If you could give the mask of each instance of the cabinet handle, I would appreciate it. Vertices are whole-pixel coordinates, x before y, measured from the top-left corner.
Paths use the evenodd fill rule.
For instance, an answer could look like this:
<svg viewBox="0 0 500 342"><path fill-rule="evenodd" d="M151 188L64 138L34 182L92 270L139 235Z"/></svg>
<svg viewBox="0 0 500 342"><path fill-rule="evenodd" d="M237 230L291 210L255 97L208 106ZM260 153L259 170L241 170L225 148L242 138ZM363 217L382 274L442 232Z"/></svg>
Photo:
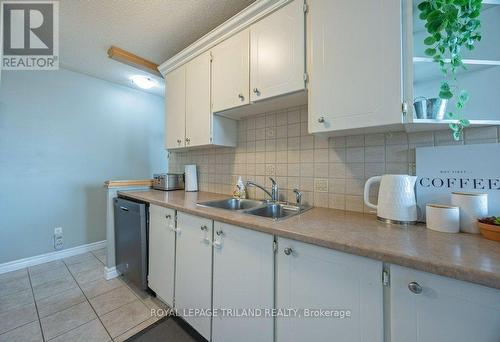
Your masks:
<svg viewBox="0 0 500 342"><path fill-rule="evenodd" d="M256 95L260 96L260 90L258 88L254 88L253 91Z"/></svg>
<svg viewBox="0 0 500 342"><path fill-rule="evenodd" d="M199 228L203 231L208 231L208 227L205 225L204 225Z"/></svg>
<svg viewBox="0 0 500 342"><path fill-rule="evenodd" d="M408 288L412 293L416 294L420 294L422 293L422 289L421 285L416 282L411 282L408 284Z"/></svg>
<svg viewBox="0 0 500 342"><path fill-rule="evenodd" d="M218 230L216 233L217 236L223 236L224 234L225 233L221 230Z"/></svg>
<svg viewBox="0 0 500 342"><path fill-rule="evenodd" d="M244 98L243 94L240 93L238 96L240 100L240 101L244 101L245 97Z"/></svg>
<svg viewBox="0 0 500 342"><path fill-rule="evenodd" d="M185 138L185 140L189 145L190 141L190 138Z"/></svg>
<svg viewBox="0 0 500 342"><path fill-rule="evenodd" d="M291 255L293 253L293 249L289 247L285 248L284 251L285 255Z"/></svg>
<svg viewBox="0 0 500 342"><path fill-rule="evenodd" d="M181 144L182 140L181 139L177 139L177 143L180 144Z"/></svg>
<svg viewBox="0 0 500 342"><path fill-rule="evenodd" d="M325 122L325 118L322 116L318 118L318 122L320 123L324 123Z"/></svg>
<svg viewBox="0 0 500 342"><path fill-rule="evenodd" d="M168 214L164 217L167 219L171 219L172 218L170 214Z"/></svg>

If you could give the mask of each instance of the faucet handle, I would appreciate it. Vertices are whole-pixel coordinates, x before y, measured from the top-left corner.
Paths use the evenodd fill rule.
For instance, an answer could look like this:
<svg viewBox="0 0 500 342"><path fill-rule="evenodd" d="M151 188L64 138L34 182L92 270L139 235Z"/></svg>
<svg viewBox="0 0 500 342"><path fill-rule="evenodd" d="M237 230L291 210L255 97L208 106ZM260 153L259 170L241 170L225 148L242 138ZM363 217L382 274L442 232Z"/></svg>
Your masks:
<svg viewBox="0 0 500 342"><path fill-rule="evenodd" d="M298 188L294 188L293 191L295 194L296 198L296 202L299 207L301 204L302 193Z"/></svg>
<svg viewBox="0 0 500 342"><path fill-rule="evenodd" d="M272 186L274 186L278 183L271 177L269 177L270 181L272 182Z"/></svg>

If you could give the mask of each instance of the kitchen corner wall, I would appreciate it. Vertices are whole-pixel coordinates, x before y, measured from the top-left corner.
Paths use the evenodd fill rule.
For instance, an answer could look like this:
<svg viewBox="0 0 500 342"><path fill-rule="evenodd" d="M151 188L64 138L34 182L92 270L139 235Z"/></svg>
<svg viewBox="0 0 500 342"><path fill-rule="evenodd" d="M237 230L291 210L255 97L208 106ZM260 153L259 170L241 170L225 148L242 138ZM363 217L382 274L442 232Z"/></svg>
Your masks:
<svg viewBox="0 0 500 342"><path fill-rule="evenodd" d="M137 179L150 178L154 172L163 172L168 167L164 148L164 99L160 97L74 72L62 69L56 71L2 71L0 90L0 264L6 262L54 251L53 235L55 227L62 227L64 232L64 249L106 239L106 193L102 183L109 179Z"/></svg>
<svg viewBox="0 0 500 342"><path fill-rule="evenodd" d="M231 194L238 177L271 187L268 177L275 177L280 187L282 200L296 201L292 190L297 187L304 193L303 200L314 206L361 212L367 212L371 210L363 205L363 191L365 180L372 176L388 173L415 174L415 147L499 142L499 127L473 128L466 130L462 141L453 141L449 130L432 132L407 133L399 132L380 134L370 134L328 138L307 134L307 107L299 107L245 118L238 123L238 148L209 148L170 153L169 172L183 172L185 164L197 164L199 175L199 190L227 194ZM265 194L260 190L252 187L248 189L249 198L264 198Z"/></svg>

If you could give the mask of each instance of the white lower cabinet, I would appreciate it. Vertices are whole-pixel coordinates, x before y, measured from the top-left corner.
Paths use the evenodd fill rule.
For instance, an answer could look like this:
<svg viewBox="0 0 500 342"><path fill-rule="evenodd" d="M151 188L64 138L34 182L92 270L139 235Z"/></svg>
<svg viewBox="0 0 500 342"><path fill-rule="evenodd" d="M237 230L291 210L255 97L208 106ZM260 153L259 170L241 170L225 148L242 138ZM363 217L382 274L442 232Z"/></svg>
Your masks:
<svg viewBox="0 0 500 342"><path fill-rule="evenodd" d="M148 285L156 294L161 300L171 307L174 305L174 291L175 247L175 211L170 209L154 205L150 205L149 210L150 223L149 224L149 266Z"/></svg>
<svg viewBox="0 0 500 342"><path fill-rule="evenodd" d="M263 314L266 309L271 310L274 306L274 260L273 243L274 239L272 235L214 221L214 233L213 304L214 311L219 314L213 318L212 342L223 342L246 341L273 342L273 327L274 321L272 316L253 317L249 316L232 316L235 312L239 315L251 314L251 309L261 309ZM228 309L233 310L233 314L229 315Z"/></svg>
<svg viewBox="0 0 500 342"><path fill-rule="evenodd" d="M276 289L277 309L290 314L290 309L297 310L301 317L277 316L276 334L278 342L307 341L340 341L345 342L354 341L379 342L383 341L383 289L381 280L382 268L381 262L283 238L278 238ZM320 311L309 311L310 317L306 310L321 310L325 313L344 317L314 317ZM348 309L351 317L346 317Z"/></svg>
<svg viewBox="0 0 500 342"><path fill-rule="evenodd" d="M391 276L390 297L391 341L418 342L495 342L500 341L500 290L495 289L402 267L391 265L390 270Z"/></svg>
<svg viewBox="0 0 500 342"><path fill-rule="evenodd" d="M183 317L195 330L208 340L210 340L211 332L211 320L210 311L212 307L212 245L213 227L212 220L195 216L178 211L177 218L177 231L176 268L175 306L179 315Z"/></svg>
<svg viewBox="0 0 500 342"><path fill-rule="evenodd" d="M382 283L382 262L284 238L278 238L278 248L275 255L272 235L179 212L175 228L174 210L150 205L149 263L149 286L171 307L174 303L178 313L206 339L215 342L250 341L269 342L319 341L366 342L496 342L500 340L500 290L461 281L390 264L390 286L384 291ZM276 318L265 314L275 308ZM260 317L252 317L252 312L264 314Z"/></svg>

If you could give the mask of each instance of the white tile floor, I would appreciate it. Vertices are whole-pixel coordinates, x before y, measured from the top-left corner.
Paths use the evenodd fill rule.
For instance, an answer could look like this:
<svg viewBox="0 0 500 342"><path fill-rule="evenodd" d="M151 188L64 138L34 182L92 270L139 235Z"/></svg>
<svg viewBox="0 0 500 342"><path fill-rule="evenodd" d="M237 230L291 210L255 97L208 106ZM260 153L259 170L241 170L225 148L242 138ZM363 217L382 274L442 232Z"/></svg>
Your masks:
<svg viewBox="0 0 500 342"><path fill-rule="evenodd" d="M123 341L159 319L151 315L151 308L165 307L158 300L141 291L134 289L118 278L107 281L104 278L104 265L106 258L106 250L103 249L0 275L0 342L78 341Z"/></svg>

